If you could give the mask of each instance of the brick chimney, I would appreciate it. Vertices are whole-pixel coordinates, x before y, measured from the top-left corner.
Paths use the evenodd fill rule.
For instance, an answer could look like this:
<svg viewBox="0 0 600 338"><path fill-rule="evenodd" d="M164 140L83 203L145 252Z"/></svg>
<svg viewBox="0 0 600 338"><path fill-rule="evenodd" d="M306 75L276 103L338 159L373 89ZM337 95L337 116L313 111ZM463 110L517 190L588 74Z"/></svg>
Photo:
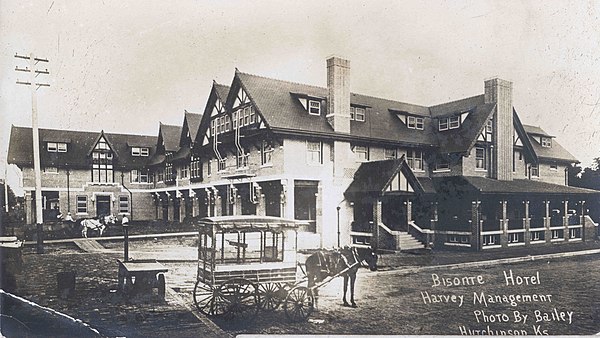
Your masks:
<svg viewBox="0 0 600 338"><path fill-rule="evenodd" d="M327 76L328 98L328 108L326 117L329 123L333 128L335 132L350 133L350 61L334 56L327 59Z"/></svg>
<svg viewBox="0 0 600 338"><path fill-rule="evenodd" d="M512 160L513 162L513 137L514 133L513 118L512 89L512 82L496 78L485 81L485 87L484 100L486 104L496 103L496 110L493 116L493 124L494 128L493 139L493 147L491 151L491 157L492 161L491 170L491 177L499 180L510 181L513 179Z"/></svg>

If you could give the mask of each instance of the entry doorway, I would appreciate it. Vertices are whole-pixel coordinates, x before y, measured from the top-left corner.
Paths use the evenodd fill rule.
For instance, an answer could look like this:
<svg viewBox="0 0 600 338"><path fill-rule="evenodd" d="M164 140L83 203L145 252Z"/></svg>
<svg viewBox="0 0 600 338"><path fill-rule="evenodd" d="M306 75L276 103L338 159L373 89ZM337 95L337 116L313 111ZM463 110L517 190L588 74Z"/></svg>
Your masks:
<svg viewBox="0 0 600 338"><path fill-rule="evenodd" d="M111 197L109 196L96 196L96 217L100 217L112 214L111 213Z"/></svg>

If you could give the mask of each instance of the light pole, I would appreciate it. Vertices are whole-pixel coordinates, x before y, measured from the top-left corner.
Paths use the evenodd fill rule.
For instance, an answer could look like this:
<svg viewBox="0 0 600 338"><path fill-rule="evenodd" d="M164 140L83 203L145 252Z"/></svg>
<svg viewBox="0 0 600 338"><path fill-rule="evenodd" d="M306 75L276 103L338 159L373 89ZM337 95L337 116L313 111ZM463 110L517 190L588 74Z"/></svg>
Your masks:
<svg viewBox="0 0 600 338"><path fill-rule="evenodd" d="M340 246L340 233L341 235L340 228L340 211L341 207L339 205L336 207L337 213L337 243L338 249Z"/></svg>

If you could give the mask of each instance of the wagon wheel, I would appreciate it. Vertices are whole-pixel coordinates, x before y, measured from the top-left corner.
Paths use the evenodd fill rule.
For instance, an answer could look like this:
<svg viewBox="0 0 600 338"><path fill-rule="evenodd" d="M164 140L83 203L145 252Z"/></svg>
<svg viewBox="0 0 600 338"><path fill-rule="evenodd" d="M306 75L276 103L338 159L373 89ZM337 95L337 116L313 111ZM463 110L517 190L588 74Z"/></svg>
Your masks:
<svg viewBox="0 0 600 338"><path fill-rule="evenodd" d="M193 295L194 302L199 312L211 316L216 316L221 315L227 312L228 306L227 307L228 302L223 297L218 286L215 287L205 284L198 280L195 285Z"/></svg>
<svg viewBox="0 0 600 338"><path fill-rule="evenodd" d="M289 320L296 322L303 321L307 319L310 315L314 309L314 298L311 289L302 286L298 286L289 291L284 304L285 313Z"/></svg>
<svg viewBox="0 0 600 338"><path fill-rule="evenodd" d="M164 274L160 273L162 274L158 274L157 280L158 284L158 295L161 300L163 300L165 299L166 289L166 283Z"/></svg>
<svg viewBox="0 0 600 338"><path fill-rule="evenodd" d="M220 288L221 295L227 300L227 312L228 316L235 317L241 320L252 320L256 315L259 309L259 295L257 286L252 282L246 279L240 278L233 278L223 283Z"/></svg>
<svg viewBox="0 0 600 338"><path fill-rule="evenodd" d="M287 294L287 292L284 288L281 283L263 283L258 285L259 301L259 307L263 310L269 311L273 311L279 307L285 298Z"/></svg>

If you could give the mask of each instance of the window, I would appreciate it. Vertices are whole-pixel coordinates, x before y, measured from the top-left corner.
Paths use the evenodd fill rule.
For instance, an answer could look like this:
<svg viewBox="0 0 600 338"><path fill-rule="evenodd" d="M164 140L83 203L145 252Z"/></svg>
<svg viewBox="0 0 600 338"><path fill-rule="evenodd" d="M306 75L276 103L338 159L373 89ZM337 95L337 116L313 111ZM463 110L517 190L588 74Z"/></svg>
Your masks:
<svg viewBox="0 0 600 338"><path fill-rule="evenodd" d="M101 183L113 183L113 173L112 154L104 152L92 152L92 159L93 162L92 167L92 182Z"/></svg>
<svg viewBox="0 0 600 338"><path fill-rule="evenodd" d="M396 159L397 157L397 150L395 149L386 149L388 148L384 149L384 155L385 159Z"/></svg>
<svg viewBox="0 0 600 338"><path fill-rule="evenodd" d="M309 100L309 104L308 108L309 114L314 115L320 115L321 111L321 101Z"/></svg>
<svg viewBox="0 0 600 338"><path fill-rule="evenodd" d="M226 165L227 158L224 158L218 161L218 171L222 171L226 170L227 164Z"/></svg>
<svg viewBox="0 0 600 338"><path fill-rule="evenodd" d="M164 180L167 182L175 180L175 176L173 170L172 164L170 163L166 163L165 168L165 173Z"/></svg>
<svg viewBox="0 0 600 338"><path fill-rule="evenodd" d="M558 170L557 164L551 164L550 166L550 170L556 171L557 170Z"/></svg>
<svg viewBox="0 0 600 338"><path fill-rule="evenodd" d="M207 163L207 176L211 176L212 170L211 168L212 164L212 160L209 160Z"/></svg>
<svg viewBox="0 0 600 338"><path fill-rule="evenodd" d="M151 180L150 177L148 170L143 170L145 169L139 170L135 169L131 171L131 183L150 183ZM159 177L159 181L160 179L162 177Z"/></svg>
<svg viewBox="0 0 600 338"><path fill-rule="evenodd" d="M269 142L263 140L261 148L261 165L267 165L272 164L272 156L274 149L273 150L273 145Z"/></svg>
<svg viewBox="0 0 600 338"><path fill-rule="evenodd" d="M418 150L408 150L407 153L407 162L410 168L414 170L421 171L423 170L423 155L422 151Z"/></svg>
<svg viewBox="0 0 600 338"><path fill-rule="evenodd" d="M159 182L163 182L164 178L164 171L162 170L158 170L157 173L157 181Z"/></svg>
<svg viewBox="0 0 600 338"><path fill-rule="evenodd" d="M133 147L132 146L131 151L132 156L149 156L149 148L145 147Z"/></svg>
<svg viewBox="0 0 600 338"><path fill-rule="evenodd" d="M448 130L448 119L440 119L439 122L439 131L443 131Z"/></svg>
<svg viewBox="0 0 600 338"><path fill-rule="evenodd" d="M187 178L188 176L188 170L189 168L187 164L184 164L180 169L180 178L183 179Z"/></svg>
<svg viewBox="0 0 600 338"><path fill-rule="evenodd" d="M53 142L48 142L47 145L47 151L50 152L57 152L57 143Z"/></svg>
<svg viewBox="0 0 600 338"><path fill-rule="evenodd" d="M456 129L460 127L460 116L450 116L452 117L445 118L441 118L439 121L439 131L442 131L450 129Z"/></svg>
<svg viewBox="0 0 600 338"><path fill-rule="evenodd" d="M366 119L366 112L365 108L351 106L350 109L350 120L356 120L354 121L364 122Z"/></svg>
<svg viewBox="0 0 600 338"><path fill-rule="evenodd" d="M200 178L201 176L201 164L200 157L194 156L191 157L190 166L190 178Z"/></svg>
<svg viewBox="0 0 600 338"><path fill-rule="evenodd" d="M51 173L55 174L58 173L58 168L56 167L45 167L44 169L44 173Z"/></svg>
<svg viewBox="0 0 600 338"><path fill-rule="evenodd" d="M532 177L539 177L539 168L538 164L531 164L530 172Z"/></svg>
<svg viewBox="0 0 600 338"><path fill-rule="evenodd" d="M67 144L65 143L59 143L58 142L57 147L58 152L67 152Z"/></svg>
<svg viewBox="0 0 600 338"><path fill-rule="evenodd" d="M436 161L436 170L441 171L449 170L450 169L448 160L443 159L439 159L439 157Z"/></svg>
<svg viewBox="0 0 600 338"><path fill-rule="evenodd" d="M487 166L486 155L486 150L485 148L477 147L476 150L475 158L476 162L476 169L486 170Z"/></svg>
<svg viewBox="0 0 600 338"><path fill-rule="evenodd" d="M449 129L454 129L459 128L460 124L460 117L458 116L453 116L449 118Z"/></svg>
<svg viewBox="0 0 600 338"><path fill-rule="evenodd" d="M50 152L67 152L67 145L66 143L48 142L47 145L47 151Z"/></svg>
<svg viewBox="0 0 600 338"><path fill-rule="evenodd" d="M77 213L87 213L87 196L81 195L79 196L77 196Z"/></svg>
<svg viewBox="0 0 600 338"><path fill-rule="evenodd" d="M493 119L492 121L491 119L487 121L486 128L486 132L491 134L493 131Z"/></svg>
<svg viewBox="0 0 600 338"><path fill-rule="evenodd" d="M221 115L223 116L214 117L211 121L211 136L213 136L221 134L230 131L231 124L231 120L229 116L227 115ZM236 121L234 121L233 127L236 128ZM237 116L237 112L234 112L234 116Z"/></svg>
<svg viewBox="0 0 600 338"><path fill-rule="evenodd" d="M364 146L355 146L354 149L354 151L356 158L357 161L368 161L369 159L369 148Z"/></svg>
<svg viewBox="0 0 600 338"><path fill-rule="evenodd" d="M541 143L542 147L546 147L548 148L552 147L552 142L551 138L543 137L541 137Z"/></svg>
<svg viewBox="0 0 600 338"><path fill-rule="evenodd" d="M323 163L322 156L322 142L312 142L308 141L307 144L307 162L310 164L321 164Z"/></svg>
<svg viewBox="0 0 600 338"><path fill-rule="evenodd" d="M424 126L424 118L420 117L408 116L407 123L407 127L410 129L414 129L423 130Z"/></svg>
<svg viewBox="0 0 600 338"><path fill-rule="evenodd" d="M249 156L250 154L243 149L242 150L242 151L238 153L237 157L237 161L236 164L237 168L247 168L249 164Z"/></svg>
<svg viewBox="0 0 600 338"><path fill-rule="evenodd" d="M127 196L120 196L119 199L119 213L129 213L129 197Z"/></svg>

